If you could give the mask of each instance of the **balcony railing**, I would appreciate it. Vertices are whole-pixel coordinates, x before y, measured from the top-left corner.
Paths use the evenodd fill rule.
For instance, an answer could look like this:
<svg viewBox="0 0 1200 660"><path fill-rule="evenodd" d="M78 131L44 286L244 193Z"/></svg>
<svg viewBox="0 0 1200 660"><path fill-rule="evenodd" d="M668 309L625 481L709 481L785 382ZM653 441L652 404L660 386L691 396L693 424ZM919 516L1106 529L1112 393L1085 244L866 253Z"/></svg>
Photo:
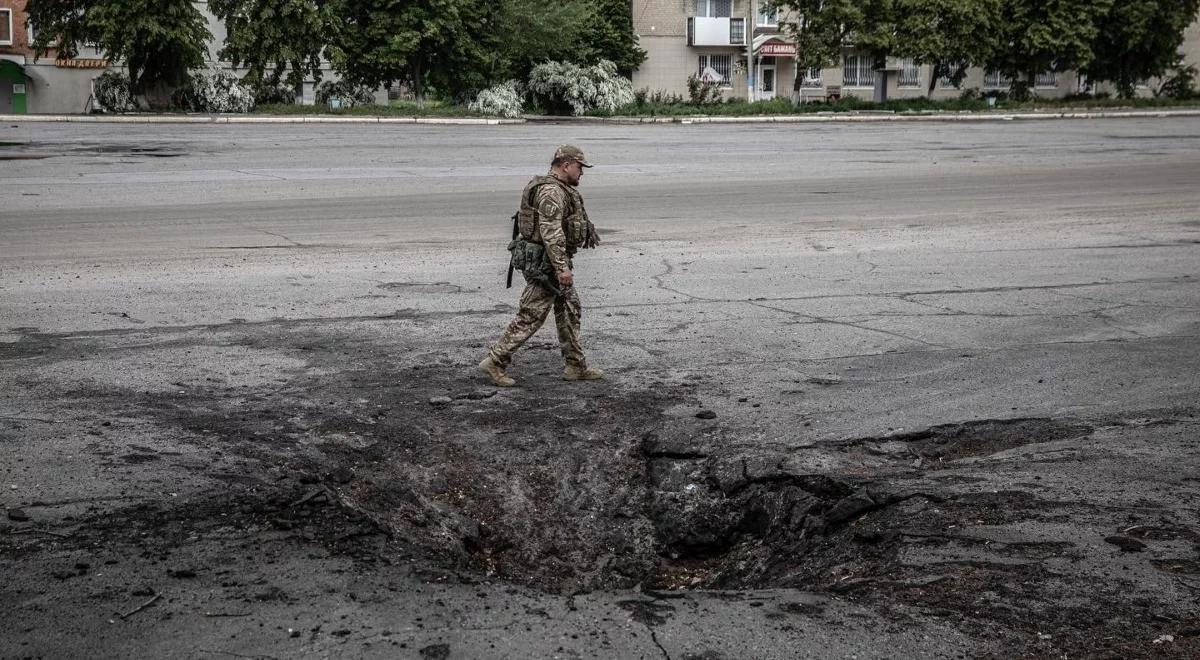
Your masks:
<svg viewBox="0 0 1200 660"><path fill-rule="evenodd" d="M688 46L745 46L747 37L745 17L723 17L719 18L705 17L689 17L687 27Z"/></svg>

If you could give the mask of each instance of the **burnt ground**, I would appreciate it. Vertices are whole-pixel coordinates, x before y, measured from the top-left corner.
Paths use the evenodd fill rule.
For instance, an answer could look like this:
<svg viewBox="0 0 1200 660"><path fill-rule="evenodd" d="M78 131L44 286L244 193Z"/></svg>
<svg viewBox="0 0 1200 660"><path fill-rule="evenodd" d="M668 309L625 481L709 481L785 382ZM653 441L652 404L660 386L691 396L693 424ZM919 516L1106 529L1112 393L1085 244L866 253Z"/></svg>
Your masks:
<svg viewBox="0 0 1200 660"><path fill-rule="evenodd" d="M385 607L448 583L496 612L519 609L519 617L492 629L508 641L536 633L522 621L554 619L545 606L600 598L614 609L571 646L521 647L535 655L638 655L611 638L615 620L644 626L664 657L732 657L749 642L696 639L671 651L654 635L684 603L750 603L749 614L783 640L811 625L827 631L865 617L864 655L890 655L889 635L925 635L933 625L951 640L912 646L918 655L989 657L1193 657L1200 652L1200 521L1195 510L1198 409L1139 410L1096 418L972 420L889 434L766 448L741 436L739 426L701 407L698 392L725 392L733 404L756 405L701 374L663 373L577 385L559 382L557 346L538 340L523 355L526 377L519 389L492 389L472 373L477 347L435 338L440 319L401 314L340 325L282 321L177 330L109 331L61 336L30 332L0 347L22 414L0 418L12 506L0 529L8 634L0 651L6 658L77 655L90 646L114 654L131 651L121 626L163 627L209 640L188 649L196 657L409 651L416 657L506 655L510 652L445 636L463 623L424 624L464 595L453 592L382 620L329 607L329 600ZM33 497L28 482L68 469L64 497ZM201 368L195 356L215 351L241 354L242 372ZM787 425L787 408L764 413ZM805 416L791 422L803 436Z"/></svg>
<svg viewBox="0 0 1200 660"><path fill-rule="evenodd" d="M0 175L0 657L731 658L1085 658L1198 657L1200 265L1200 118L1126 120L830 126L542 124L527 126L4 124L0 146L19 157ZM474 367L512 312L518 292L502 289L513 196L560 143L580 143L597 163L580 186L605 242L577 260L587 355L610 376L600 383L564 383L549 329L515 359L516 389L491 389Z"/></svg>

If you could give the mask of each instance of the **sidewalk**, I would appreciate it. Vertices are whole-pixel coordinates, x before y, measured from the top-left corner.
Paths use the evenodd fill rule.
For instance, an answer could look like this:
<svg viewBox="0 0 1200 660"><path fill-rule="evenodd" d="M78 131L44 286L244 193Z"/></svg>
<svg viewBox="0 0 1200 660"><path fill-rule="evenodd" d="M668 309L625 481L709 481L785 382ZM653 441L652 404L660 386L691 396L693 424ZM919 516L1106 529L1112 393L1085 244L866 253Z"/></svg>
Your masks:
<svg viewBox="0 0 1200 660"><path fill-rule="evenodd" d="M1200 117L1200 108L1128 110L1049 110L1014 113L1006 112L960 112L896 113L877 111L847 112L828 112L792 115L736 116L639 116L605 117L529 116L518 118L404 117L317 115L307 116L247 115L196 115L138 114L116 115L0 115L0 122L16 122L202 124L292 124L301 123L324 124L374 124L483 125L506 125L536 122L543 123L684 124L807 123L938 122L976 122L1072 119L1100 119Z"/></svg>

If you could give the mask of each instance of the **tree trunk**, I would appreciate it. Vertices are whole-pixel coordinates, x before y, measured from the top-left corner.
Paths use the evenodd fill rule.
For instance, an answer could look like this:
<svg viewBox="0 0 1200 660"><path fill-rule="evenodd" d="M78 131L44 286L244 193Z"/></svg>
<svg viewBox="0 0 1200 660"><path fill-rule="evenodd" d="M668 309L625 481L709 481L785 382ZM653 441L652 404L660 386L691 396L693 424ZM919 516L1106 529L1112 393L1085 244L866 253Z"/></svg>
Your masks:
<svg viewBox="0 0 1200 660"><path fill-rule="evenodd" d="M887 84L886 55L882 54L874 54L873 60L875 71L875 83L873 95L873 101L877 103L882 103L887 101Z"/></svg>
<svg viewBox="0 0 1200 660"><path fill-rule="evenodd" d="M414 99L420 108L425 108L425 87L423 77L423 70L420 63L414 63L412 66L412 74Z"/></svg>

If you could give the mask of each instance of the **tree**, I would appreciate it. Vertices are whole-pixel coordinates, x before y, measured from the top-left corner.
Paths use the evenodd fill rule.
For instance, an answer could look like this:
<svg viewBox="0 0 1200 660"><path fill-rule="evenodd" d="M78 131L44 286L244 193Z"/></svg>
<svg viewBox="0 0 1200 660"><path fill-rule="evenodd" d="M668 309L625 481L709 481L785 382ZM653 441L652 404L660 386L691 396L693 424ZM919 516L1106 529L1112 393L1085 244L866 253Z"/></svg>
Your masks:
<svg viewBox="0 0 1200 660"><path fill-rule="evenodd" d="M1092 46L1099 34L1100 20L1112 8L1113 0L1004 0L997 33L996 49L986 64L990 69L999 71L1011 80L1013 95L1019 98L1027 97L1033 80L1038 73L1051 70L1058 71L1085 68L1094 58Z"/></svg>
<svg viewBox="0 0 1200 660"><path fill-rule="evenodd" d="M211 37L205 17L189 0L29 0L26 7L30 22L39 28L33 45L38 58L53 49L66 58L75 56L81 43L94 43L112 61L122 61L128 69L133 93L150 97L154 106L170 97L168 87L182 85L187 79L189 70L204 66L207 54L206 44Z"/></svg>
<svg viewBox="0 0 1200 660"><path fill-rule="evenodd" d="M854 0L775 0L771 3L780 10L782 16L790 17L780 19L780 28L795 40L797 47L797 70L806 70L812 68L826 68L839 65L842 59L843 47L854 31L860 28L862 21L862 10ZM801 77L797 76L796 85L801 83Z"/></svg>
<svg viewBox="0 0 1200 660"><path fill-rule="evenodd" d="M248 70L243 80L257 87L274 87L284 80L289 87L296 88L309 78L319 82L321 78L321 55L326 43L331 21L328 0L209 0L208 5L213 14L224 23L227 33L224 46L219 53L220 57Z"/></svg>
<svg viewBox="0 0 1200 660"><path fill-rule="evenodd" d="M585 31L593 17L593 10L586 0L505 0L501 2L490 3L491 11L488 18L494 45L487 75L489 85L513 78L525 79L536 64L549 61L583 63L592 49L585 41Z"/></svg>
<svg viewBox="0 0 1200 660"><path fill-rule="evenodd" d="M448 84L455 87L482 85L482 74L490 59L486 44L477 40L488 28L485 2L481 0L334 0L333 12L336 19L328 52L333 66L351 82L377 88L399 82L408 86L420 102L424 101L430 82Z"/></svg>
<svg viewBox="0 0 1200 660"><path fill-rule="evenodd" d="M986 62L995 50L996 44L992 37L997 32L1003 0L897 0L895 55L910 58L918 65L932 65L927 91L931 96L939 79L946 77L956 86L961 83L968 68Z"/></svg>
<svg viewBox="0 0 1200 660"><path fill-rule="evenodd" d="M1093 59L1081 71L1093 82L1108 81L1114 84L1120 96L1128 98L1134 95L1138 83L1153 77L1162 77L1177 64L1186 28L1195 21L1200 10L1200 0L1122 0L1113 4L1108 12L1100 19L1097 33L1091 44Z"/></svg>
<svg viewBox="0 0 1200 660"><path fill-rule="evenodd" d="M620 74L627 77L646 59L646 52L639 47L634 33L629 0L587 0L591 10L583 27L582 44L590 51L585 53L585 64L594 65L602 61L609 61L615 64Z"/></svg>

